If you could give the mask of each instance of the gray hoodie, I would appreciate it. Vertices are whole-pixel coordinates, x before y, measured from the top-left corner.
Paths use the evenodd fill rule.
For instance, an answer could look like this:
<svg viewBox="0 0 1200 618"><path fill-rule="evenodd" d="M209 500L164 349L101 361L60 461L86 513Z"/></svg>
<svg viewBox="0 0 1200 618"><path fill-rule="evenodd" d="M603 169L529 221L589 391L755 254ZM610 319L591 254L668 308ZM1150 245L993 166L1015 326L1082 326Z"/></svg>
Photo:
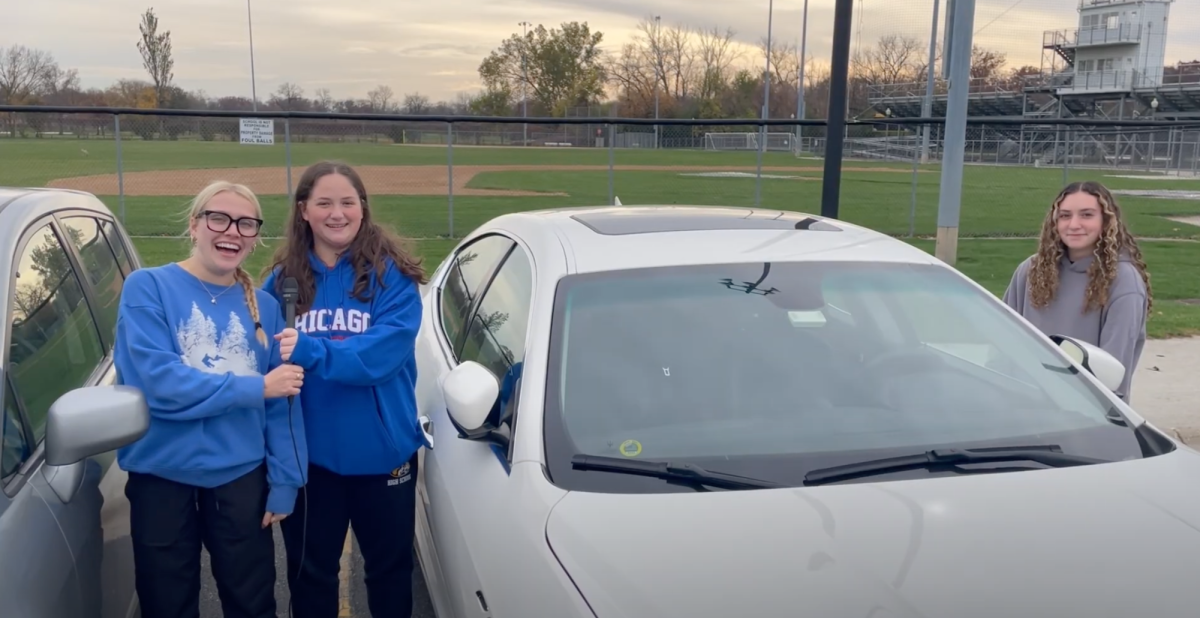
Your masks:
<svg viewBox="0 0 1200 618"><path fill-rule="evenodd" d="M1046 335L1067 335L1100 347L1124 364L1125 378L1115 393L1128 404L1130 396L1132 377L1143 349L1146 337L1146 313L1147 292L1143 281L1129 257L1123 254L1119 260L1116 277L1110 289L1107 304L1099 311L1093 310L1083 314L1085 290L1088 284L1087 272L1094 258L1090 256L1073 263L1064 255L1060 262L1059 285L1055 296L1047 307L1040 309L1033 306L1029 291L1029 273L1033 259L1033 255L1019 265L1003 297L1004 301Z"/></svg>

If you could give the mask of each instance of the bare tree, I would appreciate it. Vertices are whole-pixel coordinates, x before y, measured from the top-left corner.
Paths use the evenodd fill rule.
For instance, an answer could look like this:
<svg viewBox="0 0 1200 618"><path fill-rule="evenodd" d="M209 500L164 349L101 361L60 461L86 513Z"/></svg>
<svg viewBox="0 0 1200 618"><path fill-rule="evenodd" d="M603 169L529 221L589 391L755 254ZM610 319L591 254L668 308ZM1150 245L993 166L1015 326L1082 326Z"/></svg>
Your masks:
<svg viewBox="0 0 1200 618"><path fill-rule="evenodd" d="M856 80L869 84L894 84L920 81L917 72L925 63L928 51L927 46L920 38L894 34L881 37L875 46L855 54L851 57L851 71Z"/></svg>
<svg viewBox="0 0 1200 618"><path fill-rule="evenodd" d="M402 107L403 114L416 115L428 114L431 108L430 100L427 96L416 93L404 95Z"/></svg>
<svg viewBox="0 0 1200 618"><path fill-rule="evenodd" d="M373 111L377 113L387 113L393 111L393 104L394 92L388 85L380 85L367 93L368 100Z"/></svg>
<svg viewBox="0 0 1200 618"><path fill-rule="evenodd" d="M731 27L722 32L715 26L709 29L698 29L696 33L698 39L696 47L701 76L697 96L702 99L712 99L728 82L733 65L741 56L740 52L732 46L735 32Z"/></svg>
<svg viewBox="0 0 1200 618"><path fill-rule="evenodd" d="M331 91L327 88L321 88L315 91L314 105L317 111L333 111L335 103Z"/></svg>
<svg viewBox="0 0 1200 618"><path fill-rule="evenodd" d="M151 7L143 14L139 28L141 35L141 40L137 43L137 47L142 56L144 68L148 71L154 87L157 107L165 107L172 83L173 77L173 64L171 35L169 30L158 34L158 19Z"/></svg>
<svg viewBox="0 0 1200 618"><path fill-rule="evenodd" d="M12 105L34 104L35 99L46 93L47 81L58 67L51 53L19 45L15 45L6 49L0 47L0 102Z"/></svg>
<svg viewBox="0 0 1200 618"><path fill-rule="evenodd" d="M303 88L296 84L289 82L281 84L271 98L269 103L284 111L301 111L305 103Z"/></svg>

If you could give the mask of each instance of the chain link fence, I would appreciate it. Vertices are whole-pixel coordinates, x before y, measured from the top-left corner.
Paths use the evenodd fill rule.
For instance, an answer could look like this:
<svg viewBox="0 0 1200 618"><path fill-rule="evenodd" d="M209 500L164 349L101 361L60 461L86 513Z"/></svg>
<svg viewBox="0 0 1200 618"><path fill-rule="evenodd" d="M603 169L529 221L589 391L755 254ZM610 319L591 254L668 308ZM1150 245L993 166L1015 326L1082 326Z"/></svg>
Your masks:
<svg viewBox="0 0 1200 618"><path fill-rule="evenodd" d="M670 204L754 207L820 213L826 137L823 121L808 121L803 127L779 119L760 127L753 121L630 120L621 118L547 119L290 114L208 115L204 112L116 114L89 108L41 110L27 107L18 112L0 112L0 186L62 187L94 193L111 207L134 237L179 236L187 201L207 183L219 179L245 183L259 195L266 212L266 237L279 236L296 182L306 165L333 158L355 165L365 179L375 216L410 238L452 240L502 213L568 206ZM1050 121L970 120L966 147L959 237L1019 237L1036 235L1051 200L1067 181L1097 179L1118 192L1136 234L1145 237L1199 238L1200 227L1179 223L1200 217L1200 123ZM845 133L839 218L901 237L932 237L936 232L943 144L941 122L882 120L850 122Z"/></svg>

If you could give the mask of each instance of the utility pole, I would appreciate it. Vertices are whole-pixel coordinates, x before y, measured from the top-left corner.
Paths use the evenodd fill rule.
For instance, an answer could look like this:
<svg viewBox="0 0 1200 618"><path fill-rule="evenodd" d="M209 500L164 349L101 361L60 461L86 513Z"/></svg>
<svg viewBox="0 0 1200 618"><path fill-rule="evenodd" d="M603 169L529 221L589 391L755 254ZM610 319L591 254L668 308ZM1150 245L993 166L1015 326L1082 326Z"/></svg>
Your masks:
<svg viewBox="0 0 1200 618"><path fill-rule="evenodd" d="M951 46L948 50L950 63L949 73L950 81L945 127L944 152L940 188L935 257L952 266L956 263L964 162L973 30L976 0L951 0L953 18L947 38Z"/></svg>
<svg viewBox="0 0 1200 618"><path fill-rule="evenodd" d="M807 38L807 28L808 8L809 0L804 0L803 6L802 29L798 75L797 102L797 110L796 117L798 121L803 121L806 113L805 92L806 36ZM798 124L796 130L797 154L803 149L802 135L803 126Z"/></svg>
<svg viewBox="0 0 1200 618"><path fill-rule="evenodd" d="M655 57L654 109L656 123L654 129L655 145L655 149L659 148L660 140L660 127L657 123L659 119L659 83L661 79L661 62L662 56L660 30L661 16L657 15L654 18L655 22L653 46Z"/></svg>
<svg viewBox="0 0 1200 618"><path fill-rule="evenodd" d="M527 34L527 29L530 23L525 21L518 23L523 27L522 58L523 84L522 82L522 117L527 119L528 82L527 63L527 47L528 43ZM528 125L526 121L523 124L523 146L528 146Z"/></svg>
<svg viewBox="0 0 1200 618"><path fill-rule="evenodd" d="M922 134L921 156L920 160L922 164L928 163L929 157L931 126L929 122L932 116L932 107L934 90L936 50L938 31L939 12L940 0L933 0L933 10L930 45L928 59L926 93L922 110L922 118L927 122L923 125Z"/></svg>
<svg viewBox="0 0 1200 618"><path fill-rule="evenodd" d="M249 39L249 43L251 70L252 86L252 102L253 110L257 112L257 106L256 83L254 58L252 20L251 9L251 0L246 0L247 8Z"/></svg>

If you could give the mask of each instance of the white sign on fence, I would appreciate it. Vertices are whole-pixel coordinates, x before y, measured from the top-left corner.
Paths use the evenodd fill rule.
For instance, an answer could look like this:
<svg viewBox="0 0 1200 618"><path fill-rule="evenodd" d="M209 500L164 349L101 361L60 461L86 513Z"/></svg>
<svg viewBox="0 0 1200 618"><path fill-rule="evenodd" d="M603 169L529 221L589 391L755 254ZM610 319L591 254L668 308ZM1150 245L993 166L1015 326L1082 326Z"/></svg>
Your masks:
<svg viewBox="0 0 1200 618"><path fill-rule="evenodd" d="M274 128L273 119L267 118L240 118L240 143L244 145L248 144L253 145L274 145Z"/></svg>

